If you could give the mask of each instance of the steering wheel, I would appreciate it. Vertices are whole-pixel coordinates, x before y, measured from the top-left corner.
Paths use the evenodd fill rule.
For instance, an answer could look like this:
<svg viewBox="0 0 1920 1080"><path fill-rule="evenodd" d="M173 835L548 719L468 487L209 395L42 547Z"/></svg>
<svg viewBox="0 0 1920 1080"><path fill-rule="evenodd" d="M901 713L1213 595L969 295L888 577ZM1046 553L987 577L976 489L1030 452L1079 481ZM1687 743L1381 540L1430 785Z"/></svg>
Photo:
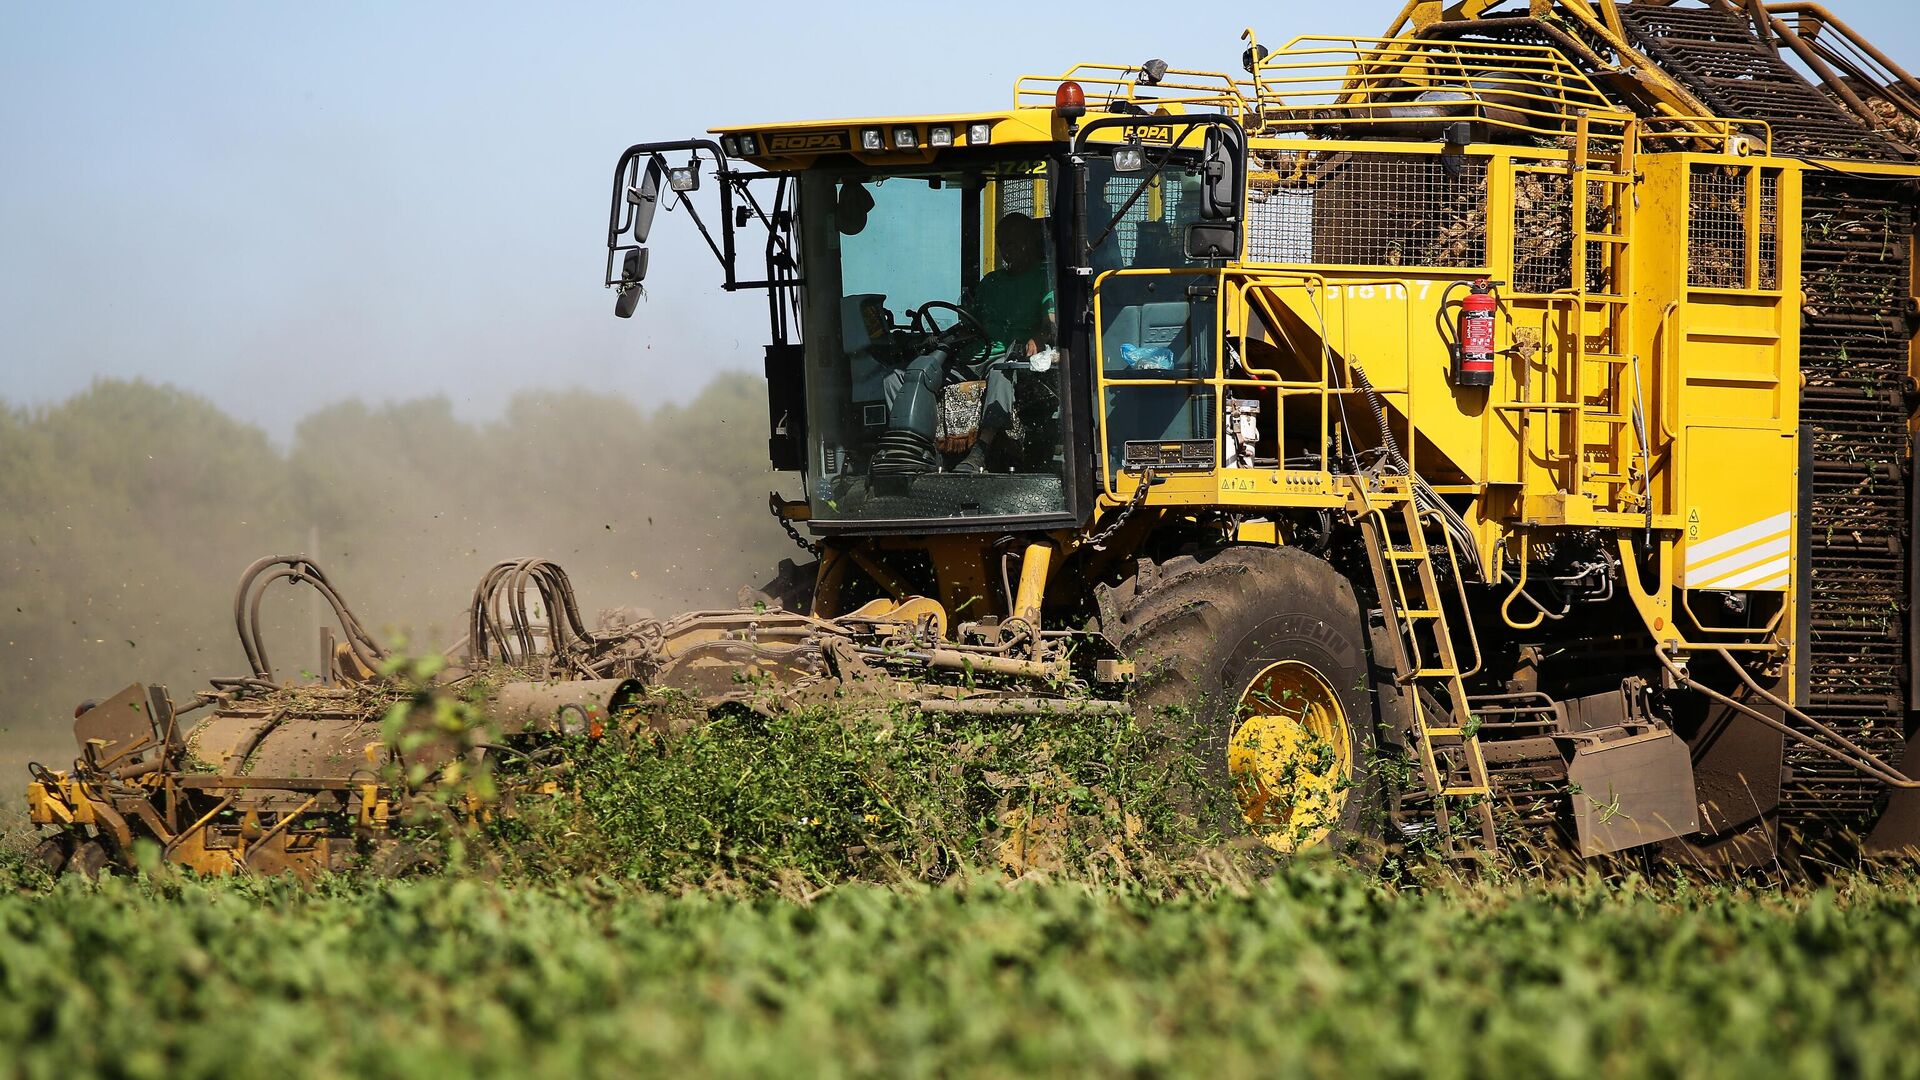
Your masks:
<svg viewBox="0 0 1920 1080"><path fill-rule="evenodd" d="M957 341L972 338L986 339L987 335L985 328L977 316L956 304L935 300L926 302L913 309L911 315L913 329L926 334L935 341ZM956 322L950 327L943 329L937 326L930 315L933 310L944 310L956 315Z"/></svg>

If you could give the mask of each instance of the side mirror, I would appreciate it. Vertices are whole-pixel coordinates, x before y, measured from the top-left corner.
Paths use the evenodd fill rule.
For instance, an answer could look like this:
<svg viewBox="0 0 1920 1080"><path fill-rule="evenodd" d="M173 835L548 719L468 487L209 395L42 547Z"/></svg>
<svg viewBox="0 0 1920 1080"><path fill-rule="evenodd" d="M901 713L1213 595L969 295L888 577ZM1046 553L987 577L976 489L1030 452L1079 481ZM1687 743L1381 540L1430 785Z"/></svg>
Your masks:
<svg viewBox="0 0 1920 1080"><path fill-rule="evenodd" d="M1216 222L1201 221L1191 223L1187 227L1185 240L1186 256L1193 260L1235 259L1239 254L1240 230L1237 222L1231 221Z"/></svg>
<svg viewBox="0 0 1920 1080"><path fill-rule="evenodd" d="M1219 127L1209 127L1206 133L1202 168L1201 217L1215 221L1235 218L1238 203L1239 171L1239 148L1225 130Z"/></svg>
<svg viewBox="0 0 1920 1080"><path fill-rule="evenodd" d="M641 286L647 270L648 253L646 248L633 248L627 250L623 259L621 279L617 287L615 314L620 318L631 318L635 311L642 292Z"/></svg>
<svg viewBox="0 0 1920 1080"><path fill-rule="evenodd" d="M626 199L633 207L631 232L635 243L643 244L647 241L654 215L658 206L661 183L665 169L660 156L656 154L648 160L644 174L637 183L629 186L626 193Z"/></svg>

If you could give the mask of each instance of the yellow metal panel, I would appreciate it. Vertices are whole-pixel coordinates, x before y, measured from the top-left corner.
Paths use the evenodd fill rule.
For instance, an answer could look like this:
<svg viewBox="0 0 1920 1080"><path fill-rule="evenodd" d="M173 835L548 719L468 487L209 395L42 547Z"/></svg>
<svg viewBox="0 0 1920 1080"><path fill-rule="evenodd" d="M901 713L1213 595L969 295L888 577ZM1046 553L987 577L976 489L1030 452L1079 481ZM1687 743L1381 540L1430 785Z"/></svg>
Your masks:
<svg viewBox="0 0 1920 1080"><path fill-rule="evenodd" d="M1685 384L1680 396L1687 404L1687 422L1735 420L1790 422L1797 411L1798 386L1788 384L1788 375L1796 369L1795 359L1784 351L1778 300L1761 305L1746 305L1730 302L1685 305L1679 313L1682 335L1679 373Z"/></svg>
<svg viewBox="0 0 1920 1080"><path fill-rule="evenodd" d="M1021 563L1016 595L1013 601L1013 618L1024 620L1035 628L1040 625L1042 604L1053 553L1053 545L1046 543L1034 543L1026 546Z"/></svg>
<svg viewBox="0 0 1920 1080"><path fill-rule="evenodd" d="M1687 467L1685 529L1678 551L1678 581L1683 587L1759 591L1787 591L1791 579L1795 493L1796 441L1790 433L1762 429L1697 426L1690 431Z"/></svg>
<svg viewBox="0 0 1920 1080"><path fill-rule="evenodd" d="M30 822L37 825L54 824L65 824L74 821L74 815L67 803L40 781L33 781L28 784L27 795Z"/></svg>
<svg viewBox="0 0 1920 1080"><path fill-rule="evenodd" d="M976 618L998 607L993 598L998 590L991 585L988 569L977 536L928 537L921 543L933 561L941 602L954 618ZM854 558L859 558L859 550L853 549Z"/></svg>
<svg viewBox="0 0 1920 1080"><path fill-rule="evenodd" d="M1282 543L1277 524L1272 521L1247 521L1239 524L1236 529L1236 540L1243 543L1251 543L1277 546Z"/></svg>

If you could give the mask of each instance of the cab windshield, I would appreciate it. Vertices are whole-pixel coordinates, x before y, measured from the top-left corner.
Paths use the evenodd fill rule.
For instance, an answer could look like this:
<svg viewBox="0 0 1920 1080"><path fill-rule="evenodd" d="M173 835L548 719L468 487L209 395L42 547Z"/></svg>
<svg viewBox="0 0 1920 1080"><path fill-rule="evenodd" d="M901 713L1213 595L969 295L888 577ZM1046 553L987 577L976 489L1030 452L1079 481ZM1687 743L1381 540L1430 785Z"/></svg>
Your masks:
<svg viewBox="0 0 1920 1080"><path fill-rule="evenodd" d="M822 170L802 178L800 215L805 282L805 339L812 513L816 521L1052 515L1066 511L1061 411L1065 356L1057 346L1051 166L1045 161L999 161L966 165L940 164L894 171Z"/></svg>

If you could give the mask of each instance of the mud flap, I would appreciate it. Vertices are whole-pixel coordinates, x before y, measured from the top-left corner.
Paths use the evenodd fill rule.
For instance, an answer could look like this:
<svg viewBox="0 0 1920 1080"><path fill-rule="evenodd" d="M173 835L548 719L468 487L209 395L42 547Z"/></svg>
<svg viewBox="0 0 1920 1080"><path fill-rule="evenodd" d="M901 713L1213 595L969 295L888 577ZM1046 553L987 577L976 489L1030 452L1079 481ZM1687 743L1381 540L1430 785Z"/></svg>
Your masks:
<svg viewBox="0 0 1920 1080"><path fill-rule="evenodd" d="M1608 739L1605 731L1593 733L1600 738L1582 738L1575 747L1568 775L1580 856L1592 857L1690 834L1698 830L1698 806L1688 745L1672 731L1662 729Z"/></svg>
<svg viewBox="0 0 1920 1080"><path fill-rule="evenodd" d="M133 684L76 718L73 727L75 740L82 753L86 753L91 741L95 760L111 762L129 753L139 744L154 741L155 729L148 712L150 706L147 687Z"/></svg>

